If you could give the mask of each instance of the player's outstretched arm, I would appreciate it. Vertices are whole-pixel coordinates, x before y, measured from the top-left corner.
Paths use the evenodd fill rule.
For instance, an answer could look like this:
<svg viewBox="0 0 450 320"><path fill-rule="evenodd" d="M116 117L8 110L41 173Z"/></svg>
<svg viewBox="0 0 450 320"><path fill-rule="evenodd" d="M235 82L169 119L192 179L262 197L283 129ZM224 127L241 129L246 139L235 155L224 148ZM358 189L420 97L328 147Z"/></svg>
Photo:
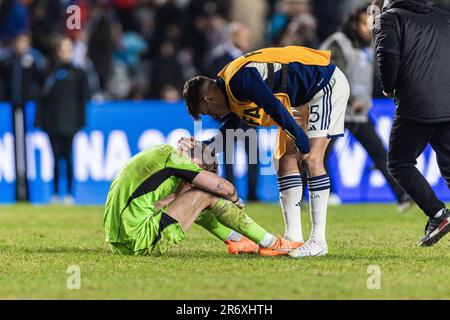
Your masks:
<svg viewBox="0 0 450 320"><path fill-rule="evenodd" d="M232 202L236 202L239 201L239 196L238 198L237 192L234 186L227 180L220 177L213 173L207 171L203 171L196 176L192 182L192 185L199 188L203 190L219 196L228 200Z"/></svg>

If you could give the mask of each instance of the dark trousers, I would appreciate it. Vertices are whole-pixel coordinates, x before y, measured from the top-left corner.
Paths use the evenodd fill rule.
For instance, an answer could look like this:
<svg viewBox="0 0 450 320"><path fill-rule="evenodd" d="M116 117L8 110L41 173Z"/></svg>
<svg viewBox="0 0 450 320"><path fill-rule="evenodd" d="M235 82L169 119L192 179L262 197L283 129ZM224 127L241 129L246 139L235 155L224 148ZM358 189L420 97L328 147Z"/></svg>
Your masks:
<svg viewBox="0 0 450 320"><path fill-rule="evenodd" d="M382 173L399 202L403 200L407 197L406 193L390 174L387 168L387 152L382 141L378 135L371 119L369 121L364 123L346 122L345 126L361 144L368 154L374 163L376 168ZM327 150L327 154L325 159L328 159L329 154L335 142L334 138Z"/></svg>
<svg viewBox="0 0 450 320"><path fill-rule="evenodd" d="M57 194L59 190L59 165L58 160L62 159L65 160L66 164L67 184L68 188L68 194L72 194L73 169L72 166L72 147L73 135L67 135L49 134L49 136L53 152L54 158L54 193Z"/></svg>
<svg viewBox="0 0 450 320"><path fill-rule="evenodd" d="M390 137L388 160L388 167L391 174L429 217L433 216L439 211L445 207L444 202L440 201L425 178L416 168L417 159L429 143L437 155L437 161L440 171L448 186L450 187L450 123L432 124L427 124L396 118L394 121Z"/></svg>
<svg viewBox="0 0 450 320"><path fill-rule="evenodd" d="M248 190L247 201L256 201L258 200L256 192L258 180L258 158L257 159L256 163L250 163L250 158L249 151L250 149L249 144L258 142L246 140L248 141L244 141L245 145L245 151L247 155L248 170L247 171L247 184ZM223 136L224 146L223 151L223 155L225 163L225 178L229 181L234 185L235 184L234 173L234 161L231 163L227 163L227 147L226 147L228 143L235 143L235 141L227 141L225 133ZM256 147L257 153L257 158L258 156L258 147ZM253 128L249 130L254 130ZM249 127L245 128L248 129Z"/></svg>

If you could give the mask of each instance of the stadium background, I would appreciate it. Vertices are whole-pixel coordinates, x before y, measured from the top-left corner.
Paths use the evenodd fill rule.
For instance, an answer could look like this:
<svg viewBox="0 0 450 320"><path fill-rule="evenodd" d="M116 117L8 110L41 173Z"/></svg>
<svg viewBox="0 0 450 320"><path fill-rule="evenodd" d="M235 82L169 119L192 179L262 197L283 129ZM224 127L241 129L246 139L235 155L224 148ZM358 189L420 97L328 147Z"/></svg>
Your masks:
<svg viewBox="0 0 450 320"><path fill-rule="evenodd" d="M252 48L291 44L318 47L325 38L336 30L348 12L367 1L306 0L278 1L246 0L215 0L146 1L128 0L102 1L53 1L7 0L0 7L0 42L4 50L11 40L25 31L30 33L37 60L42 58L42 65L51 65L50 47L52 38L62 34L68 35L74 40L75 62L87 72L93 97L87 111L87 127L76 135L74 143L74 180L75 201L80 204L100 204L104 202L110 181L118 170L132 155L145 148L158 143L168 143L174 145L181 136L194 133L194 125L180 101L183 82L195 74L211 74L211 57L214 51L226 42L226 31L231 21L243 21L249 25L252 37ZM386 202L394 199L384 180L361 147L351 136L338 140L329 167L334 189L344 202ZM47 135L34 127L34 102L26 105L27 160L30 201L34 203L46 203L51 199L53 177L51 148ZM0 203L11 203L15 201L15 177L11 106L7 103L1 103L0 111ZM395 106L391 101L380 99L380 89L375 87L375 105L371 114L377 125L377 129L386 145ZM428 148L417 164L442 199L450 201L450 192L440 177L434 153ZM270 165L261 165L257 194L261 201L278 201L275 173ZM245 197L247 192L244 180L246 173L243 148L238 143L236 172L238 192ZM68 30L65 26L66 8L74 4L81 8L81 30ZM270 157L275 136L274 128L271 135L260 133L260 151ZM201 135L208 138L219 125L211 119L203 119ZM448 1L434 1L448 7Z"/></svg>

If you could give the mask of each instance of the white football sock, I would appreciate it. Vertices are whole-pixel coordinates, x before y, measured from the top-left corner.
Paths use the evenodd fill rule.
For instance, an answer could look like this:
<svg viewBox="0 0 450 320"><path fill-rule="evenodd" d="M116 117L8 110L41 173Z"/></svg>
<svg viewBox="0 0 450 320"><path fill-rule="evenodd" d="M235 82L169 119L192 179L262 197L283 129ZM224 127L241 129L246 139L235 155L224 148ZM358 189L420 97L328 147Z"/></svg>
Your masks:
<svg viewBox="0 0 450 320"><path fill-rule="evenodd" d="M303 242L303 238L301 224L301 202L303 191L302 180L300 174L294 174L285 176L278 177L278 183L280 195L280 203L285 223L285 231L284 238L292 241Z"/></svg>
<svg viewBox="0 0 450 320"><path fill-rule="evenodd" d="M320 243L326 243L326 238L325 234L326 230L326 220L328 200L329 195L330 191L330 181L328 175L317 176L319 177L308 178L308 185L310 197L310 210L312 225L312 229L311 233L310 238Z"/></svg>
<svg viewBox="0 0 450 320"><path fill-rule="evenodd" d="M263 247L266 248L270 247L274 245L276 241L276 237L273 235L269 233L266 233L264 237L258 244Z"/></svg>
<svg viewBox="0 0 450 320"><path fill-rule="evenodd" d="M243 235L233 230L232 229L226 240L230 240L236 242L240 241L242 239Z"/></svg>

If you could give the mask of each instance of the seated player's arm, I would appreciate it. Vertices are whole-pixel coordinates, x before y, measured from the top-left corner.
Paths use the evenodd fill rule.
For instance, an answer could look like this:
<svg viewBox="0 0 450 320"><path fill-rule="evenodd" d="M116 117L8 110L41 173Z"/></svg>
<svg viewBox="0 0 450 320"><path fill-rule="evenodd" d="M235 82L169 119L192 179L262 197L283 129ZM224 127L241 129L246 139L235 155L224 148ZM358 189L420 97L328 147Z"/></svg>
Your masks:
<svg viewBox="0 0 450 320"><path fill-rule="evenodd" d="M181 155L174 151L167 160L166 163L166 168L171 170L171 174L181 179L191 185L198 188L224 198L233 202L240 201L235 188L231 183L211 172L202 169L187 157Z"/></svg>
<svg viewBox="0 0 450 320"><path fill-rule="evenodd" d="M156 202L155 206L157 210L158 210L168 205L173 201L180 195L190 189L191 189L192 186L191 185L184 182L180 183L180 184L175 192L167 196L167 197Z"/></svg>
<svg viewBox="0 0 450 320"><path fill-rule="evenodd" d="M257 104L294 140L297 147L303 154L309 153L309 139L305 133L296 122L289 112L275 96L272 91L255 68L247 67L242 69L232 78L230 85L233 92L238 97L243 100L248 100Z"/></svg>
<svg viewBox="0 0 450 320"><path fill-rule="evenodd" d="M203 171L196 176L192 182L192 185L198 188L216 195L226 199L232 202L236 202L239 201L239 196L238 198L237 192L234 186L230 182L226 180L213 173L207 171Z"/></svg>

